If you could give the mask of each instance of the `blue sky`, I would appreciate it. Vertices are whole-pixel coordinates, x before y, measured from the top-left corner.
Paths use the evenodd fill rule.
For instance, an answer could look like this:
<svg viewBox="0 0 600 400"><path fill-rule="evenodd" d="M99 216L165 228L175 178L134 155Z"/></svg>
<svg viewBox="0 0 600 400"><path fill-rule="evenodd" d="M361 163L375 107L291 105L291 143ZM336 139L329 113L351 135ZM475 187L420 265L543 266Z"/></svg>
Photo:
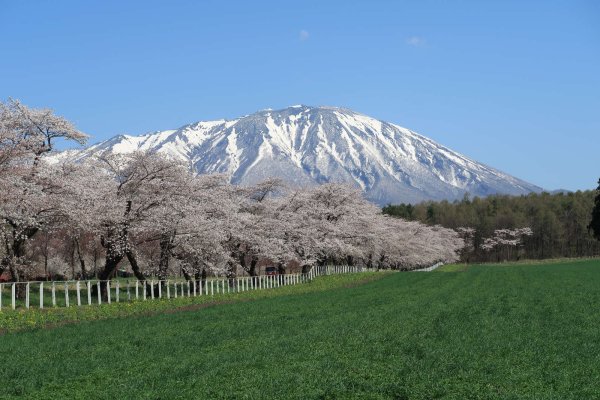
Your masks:
<svg viewBox="0 0 600 400"><path fill-rule="evenodd" d="M600 176L600 2L596 1L261 1L21 1L0 0L0 99L14 97L33 107L52 107L98 141L120 133L137 134L176 127L199 120L236 117L265 108L281 108L295 104L342 106L413 129L463 154L548 189L592 189Z"/></svg>

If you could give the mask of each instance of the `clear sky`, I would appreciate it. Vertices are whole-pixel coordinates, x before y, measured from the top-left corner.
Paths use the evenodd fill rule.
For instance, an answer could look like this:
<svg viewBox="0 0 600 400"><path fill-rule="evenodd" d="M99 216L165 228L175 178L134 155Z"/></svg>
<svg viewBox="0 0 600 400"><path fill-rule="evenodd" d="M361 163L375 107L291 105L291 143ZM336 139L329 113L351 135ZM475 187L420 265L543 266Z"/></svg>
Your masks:
<svg viewBox="0 0 600 400"><path fill-rule="evenodd" d="M281 108L295 104L342 106L410 128L470 157L548 189L591 189L600 177L600 1L282 1L24 1L0 0L0 99L16 98L33 107L50 107L75 122L80 129L92 135L94 143L120 133L137 134L176 127L199 120L237 117L265 108Z"/></svg>

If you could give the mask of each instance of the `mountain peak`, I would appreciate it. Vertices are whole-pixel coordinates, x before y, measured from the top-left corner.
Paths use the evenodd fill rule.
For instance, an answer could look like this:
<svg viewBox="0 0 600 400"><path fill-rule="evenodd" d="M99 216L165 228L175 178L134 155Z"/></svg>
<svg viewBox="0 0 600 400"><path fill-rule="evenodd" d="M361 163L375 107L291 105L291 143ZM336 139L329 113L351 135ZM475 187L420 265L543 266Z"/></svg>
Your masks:
<svg viewBox="0 0 600 400"><path fill-rule="evenodd" d="M251 184L271 176L279 177L293 185L312 185L325 182L346 182L361 188L369 199L379 204L446 199L460 199L466 193L481 196L497 193L522 194L541 191L540 188L472 160L407 129L340 107L296 105L278 110L267 109L232 120L200 121L175 130L161 131L141 136L118 136L79 152L76 158L71 155L60 158L82 159L96 152L126 153L137 150L149 150L187 161L199 173L227 173L233 183Z"/></svg>

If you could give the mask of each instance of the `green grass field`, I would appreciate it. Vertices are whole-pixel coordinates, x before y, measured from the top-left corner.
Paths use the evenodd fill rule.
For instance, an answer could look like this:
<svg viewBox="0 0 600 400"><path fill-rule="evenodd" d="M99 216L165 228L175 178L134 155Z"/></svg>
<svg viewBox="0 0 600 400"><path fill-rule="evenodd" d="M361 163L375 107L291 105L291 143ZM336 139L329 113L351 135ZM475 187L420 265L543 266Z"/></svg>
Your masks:
<svg viewBox="0 0 600 400"><path fill-rule="evenodd" d="M266 297L190 311L85 322L56 328L6 334L0 337L0 398L36 398L171 399L175 398L230 399L292 398L297 399L594 399L600 397L600 260L533 265L471 266L444 273L394 273L362 285L339 284L340 277L319 278L322 290L293 291L300 287L290 287Z"/></svg>

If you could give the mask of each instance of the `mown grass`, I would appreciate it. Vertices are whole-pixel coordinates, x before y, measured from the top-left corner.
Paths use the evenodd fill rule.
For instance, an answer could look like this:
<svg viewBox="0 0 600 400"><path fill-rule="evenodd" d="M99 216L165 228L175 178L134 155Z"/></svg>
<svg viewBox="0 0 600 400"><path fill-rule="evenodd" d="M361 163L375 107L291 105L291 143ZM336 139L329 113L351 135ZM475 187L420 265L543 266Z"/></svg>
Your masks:
<svg viewBox="0 0 600 400"><path fill-rule="evenodd" d="M462 272L467 270L469 266L469 264L446 264L448 265L443 265L440 267L434 270L434 272Z"/></svg>
<svg viewBox="0 0 600 400"><path fill-rule="evenodd" d="M132 398L148 399L197 398L259 399L264 398L325 399L592 399L600 397L600 261L592 261L505 268L471 265L465 272L431 273L396 273L363 285L259 299L186 312L81 323L53 329L8 334L0 338L0 391L3 397L52 398Z"/></svg>

